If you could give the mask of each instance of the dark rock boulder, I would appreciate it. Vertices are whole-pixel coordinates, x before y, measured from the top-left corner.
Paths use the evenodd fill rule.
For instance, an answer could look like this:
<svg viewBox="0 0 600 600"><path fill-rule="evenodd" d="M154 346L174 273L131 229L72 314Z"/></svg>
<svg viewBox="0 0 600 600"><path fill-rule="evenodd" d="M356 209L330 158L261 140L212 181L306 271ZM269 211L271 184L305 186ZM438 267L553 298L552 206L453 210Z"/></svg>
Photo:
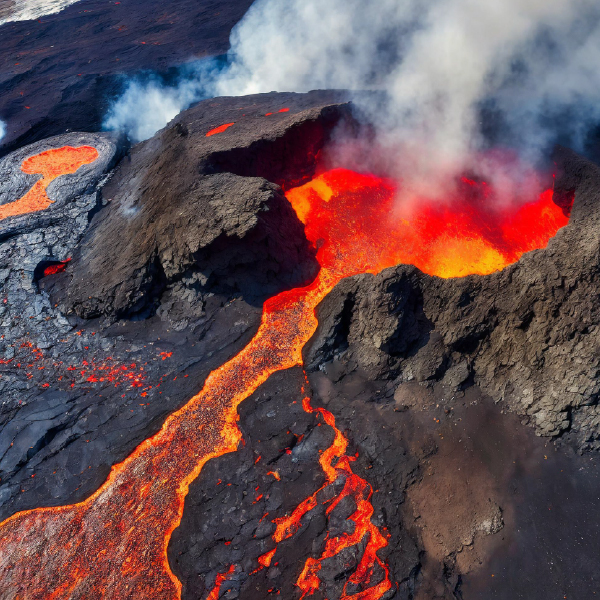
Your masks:
<svg viewBox="0 0 600 600"><path fill-rule="evenodd" d="M293 287L309 281L317 271L314 253L305 239L303 227L277 185L294 178L310 176L318 152L349 107L339 101L340 94L314 92L308 95L272 94L204 102L178 116L174 122L151 139L135 147L128 159L121 164L102 192L108 206L98 215L85 237L62 284L63 292L56 293L66 312L74 312L83 318L150 314L159 306L161 293L183 279L192 281L191 286L205 294L217 291L243 294L257 303L285 287ZM206 137L209 130L226 123L234 123L228 130Z"/></svg>

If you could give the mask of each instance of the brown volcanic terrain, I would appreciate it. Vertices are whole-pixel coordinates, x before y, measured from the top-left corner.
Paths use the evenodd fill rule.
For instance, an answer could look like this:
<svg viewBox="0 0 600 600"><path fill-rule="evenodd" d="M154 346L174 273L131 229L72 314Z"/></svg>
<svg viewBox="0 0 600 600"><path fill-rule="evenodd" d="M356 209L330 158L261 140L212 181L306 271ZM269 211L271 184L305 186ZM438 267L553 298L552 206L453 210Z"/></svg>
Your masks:
<svg viewBox="0 0 600 600"><path fill-rule="evenodd" d="M125 151L120 140L105 135L107 177L89 167L81 180L67 175L47 191L56 202L47 211L0 221L2 363L0 423L0 520L26 508L63 505L85 499L106 479L110 466L122 460L201 388L205 377L244 347L258 327L263 297L296 285L314 274L314 253L278 185L312 176L314 157L340 119L351 120L351 107L338 92L274 94L206 101L183 113L153 138L132 148L113 169L112 158ZM590 597L598 587L598 468L588 451L597 446L597 307L600 177L598 168L564 149L557 150L558 190L575 196L570 224L548 244L498 274L445 281L405 266L343 280L318 307L319 328L303 351L312 403L331 412L349 443L355 471L373 486L373 524L390 532L389 544L382 551L395 587L383 597L405 599ZM259 557L274 549L272 519L284 516L325 482L317 460L334 435L317 414L302 411L303 371L295 368L275 374L239 407L243 442L237 451L209 461L189 490L182 521L168 545L169 564L183 585L183 598L206 598L218 574L236 565L223 597L263 600L272 593L288 600L301 596L294 584L305 559L319 554L327 536L351 528L352 504L340 504L329 515L322 503L304 517L298 534L280 543L269 567L256 572ZM365 545L357 544L322 565L323 587L313 598L339 598L351 566L358 562ZM17 165L42 147L7 156L0 196L5 204L23 192L26 183ZM46 274L44 266L72 258L62 273ZM207 139L210 129L233 121L236 125ZM78 143L101 145L101 141L79 133ZM57 146L76 143L66 135L50 142Z"/></svg>
<svg viewBox="0 0 600 600"><path fill-rule="evenodd" d="M0 118L8 123L6 136L0 143L0 155L26 144L67 131L98 131L111 99L123 89L123 74L128 76L144 70L167 72L169 68L189 60L222 54L228 50L229 31L241 18L251 4L251 0L175 0L166 3L159 0L84 0L68 7L60 13L33 20L0 25Z"/></svg>

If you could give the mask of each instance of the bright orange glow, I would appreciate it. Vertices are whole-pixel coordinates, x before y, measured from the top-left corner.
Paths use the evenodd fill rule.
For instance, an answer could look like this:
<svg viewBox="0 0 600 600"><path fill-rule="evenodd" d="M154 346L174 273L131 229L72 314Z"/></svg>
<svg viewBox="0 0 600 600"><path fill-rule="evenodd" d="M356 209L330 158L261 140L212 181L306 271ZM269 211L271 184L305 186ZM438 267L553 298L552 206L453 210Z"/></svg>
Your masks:
<svg viewBox="0 0 600 600"><path fill-rule="evenodd" d="M220 589L222 585L233 573L235 569L234 565L231 565L227 571L223 573L218 573L215 581L215 585L205 600L218 600L219 596Z"/></svg>
<svg viewBox="0 0 600 600"><path fill-rule="evenodd" d="M567 221L548 194L512 215L507 211L481 211L475 201L459 199L453 209L425 203L406 215L395 205L396 186L387 180L335 169L286 194L306 227L307 238L318 248L319 273L311 285L283 292L265 302L260 327L248 345L237 355L208 376L203 387L185 406L168 417L158 433L141 443L125 461L114 466L107 481L86 501L70 506L37 509L16 514L0 524L0 597L34 600L78 598L127 598L131 600L177 600L182 587L168 565L167 548L173 530L179 525L188 488L209 459L236 450L242 434L237 426L237 407L276 371L302 365L302 348L316 330L315 308L342 278L361 273L375 273L401 262L411 262L431 273L445 277L495 271L535 245L542 245ZM316 411L335 432L334 443L322 453L321 464L328 482L344 477L344 489L326 510L330 511L345 496L351 496L356 503L354 532L327 540L321 558L308 558L297 582L305 597L318 588L321 560L365 539L363 557L348 581L363 588L359 593L344 592L344 599L379 600L391 585L386 567L376 553L388 542L372 523L371 486L352 472L346 439L335 426L334 416L323 409L313 409L305 399L305 410ZM299 528L301 517L317 504L316 493L300 504L292 516L277 522L276 541L290 536ZM490 223L490 213L498 219Z"/></svg>
<svg viewBox="0 0 600 600"><path fill-rule="evenodd" d="M319 239L326 240L319 260L321 264L328 264L340 250L337 239L353 240L355 272L376 272L386 267L398 264L413 264L426 273L445 278L465 276L471 274L488 275L515 262L527 251L545 247L558 230L568 223L568 218L552 200L552 190L548 190L517 208L509 201L499 203L488 185L463 178L447 202L420 200L403 205L401 188L392 181L343 169L334 169L320 175L301 187L291 189L286 194L306 228L307 237L316 244ZM378 257L374 265L372 255Z"/></svg>
<svg viewBox="0 0 600 600"><path fill-rule="evenodd" d="M46 190L50 183L60 176L74 173L83 165L92 163L98 158L99 154L97 150L90 146L73 147L67 146L61 148L48 150L24 160L21 167L22 172L29 174L41 174L42 176L24 196L17 200L0 206L0 220L13 216L40 211L49 207L53 201L49 199Z"/></svg>
<svg viewBox="0 0 600 600"><path fill-rule="evenodd" d="M270 566L273 557L276 551L276 548L262 555L258 558L258 563L264 567L266 567Z"/></svg>
<svg viewBox="0 0 600 600"><path fill-rule="evenodd" d="M235 122L231 122L231 123L224 124L215 128L211 130L206 133L206 137L209 137L223 132L235 124Z"/></svg>
<svg viewBox="0 0 600 600"><path fill-rule="evenodd" d="M300 504L289 516L274 520L277 526L273 538L276 543L293 536L301 525L301 519L318 504L317 495L327 486L334 483L338 478L343 478L345 482L343 490L331 500L326 500L329 504L326 511L328 515L346 497L352 497L357 509L347 518L355 524L353 532L327 538L324 551L318 559L308 558L297 581L303 599L319 589L320 581L318 575L323 560L337 555L343 550L366 540L366 546L359 563L345 585L340 600L377 600L392 587L387 566L376 554L389 543L371 521L374 510L370 500L373 492L371 487L365 480L354 474L350 463L356 459L346 454L348 442L336 425L334 416L328 411L322 408L313 409L308 398L304 398L303 407L307 412L320 414L327 425L334 429L335 435L332 445L321 454L320 464L326 476L326 483ZM348 594L347 589L349 583L362 586L362 591ZM371 579L376 572L379 567L379 581L371 585Z"/></svg>

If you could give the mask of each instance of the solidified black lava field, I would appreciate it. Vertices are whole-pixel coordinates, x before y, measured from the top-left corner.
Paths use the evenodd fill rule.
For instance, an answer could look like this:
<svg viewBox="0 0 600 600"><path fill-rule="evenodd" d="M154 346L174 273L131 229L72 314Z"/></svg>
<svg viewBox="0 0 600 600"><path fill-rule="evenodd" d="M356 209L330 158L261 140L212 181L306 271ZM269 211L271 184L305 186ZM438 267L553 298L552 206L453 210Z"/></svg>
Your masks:
<svg viewBox="0 0 600 600"><path fill-rule="evenodd" d="M229 33L251 4L251 0L173 0L167 3L157 0L84 0L71 5L59 13L42 17L34 21L9 22L0 26L0 118L8 123L6 136L0 142L0 155L24 145L67 131L98 131L112 99L121 94L127 77L148 71L163 73L167 77L176 66L191 60L223 54L228 50Z"/></svg>
<svg viewBox="0 0 600 600"><path fill-rule="evenodd" d="M230 30L250 6L250 1L83 0L54 15L0 26L0 118L8 122L7 136L0 141L0 206L21 198L40 177L20 170L25 158L63 146L93 146L99 159L49 184L50 208L0 220L0 523L20 511L83 502L105 482L112 466L122 461L202 388L206 377L242 350L257 332L266 298L312 281L319 267L303 226L282 191L313 177L316 158L342 122L350 132L355 124L352 104L345 92L275 93L202 101L182 113L153 137L134 146L124 136L99 131L109 103L124 88L125 76L154 69L169 79L184 61L226 53ZM351 499L328 512L325 500L306 514L296 535L279 543L270 565L258 561L273 549L274 520L284 517L326 482L319 460L334 436L319 414L304 411L302 397L332 414L348 442L353 471L373 487L371 522L387 535L388 545L380 551L394 586L375 600L443 600L588 599L600 591L600 464L600 335L600 167L559 146L550 158L556 165L555 199L573 202L569 223L548 244L498 273L454 279L434 278L406 265L343 280L317 307L318 329L303 350L304 365L275 373L238 407L242 439L237 451L209 460L189 489L180 526L173 533L167 549L169 567L182 584L183 600L206 600L219 575L236 565L218 597L232 600L299 599L296 581L307 558L319 556L330 537L353 529ZM324 562L314 600L339 600L366 547L360 542ZM209 130L234 121L235 126L208 138ZM14 599L0 578L0 600ZM323 496L341 492L338 482L324 489Z"/></svg>
<svg viewBox="0 0 600 600"><path fill-rule="evenodd" d="M66 134L4 158L3 204L28 188L17 168L23 158L51 146L89 144L103 150L97 166L57 180L49 192L56 202L46 211L5 219L0 225L2 268L2 371L0 519L29 508L69 504L85 499L106 479L111 465L122 460L202 387L205 376L239 351L257 330L264 298L312 279L317 266L302 227L278 186L291 178L311 177L311 157L325 144L339 119L351 119L351 107L340 93L316 92L309 94L272 94L206 101L185 112L152 139L131 148L112 134ZM581 599L597 588L598 522L596 449L599 437L597 411L598 362L596 285L598 281L600 169L560 147L553 158L561 168L556 190L575 195L570 223L542 250L533 252L498 274L451 280L437 279L405 266L343 280L317 309L319 328L303 352L313 403L332 412L357 458L355 472L373 485L374 522L391 536L382 553L396 587L385 598L529 598L539 587ZM343 526L349 512L314 509L305 518L300 533L277 547L277 564L254 574L258 558L272 548L273 519L286 514L324 483L318 455L331 441L316 415L301 410L302 370L293 369L276 374L239 408L244 442L238 451L210 461L190 488L182 521L168 545L170 566L183 584L183 598L203 598L230 564L238 564L227 598L260 599L277 589L284 598L299 597L295 582L305 558L318 551L328 533ZM356 546L350 555L332 560L321 574L329 598L340 597L347 560L359 560L361 548ZM205 132L236 117L236 127L207 139ZM56 275L39 268L69 259ZM285 106L290 111L265 117Z"/></svg>

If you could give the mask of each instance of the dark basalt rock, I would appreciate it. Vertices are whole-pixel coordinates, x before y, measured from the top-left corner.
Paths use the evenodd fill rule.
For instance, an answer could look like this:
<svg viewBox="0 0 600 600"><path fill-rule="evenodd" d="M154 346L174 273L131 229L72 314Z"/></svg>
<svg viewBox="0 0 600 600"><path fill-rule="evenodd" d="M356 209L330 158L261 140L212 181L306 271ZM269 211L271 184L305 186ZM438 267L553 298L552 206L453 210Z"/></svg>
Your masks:
<svg viewBox="0 0 600 600"><path fill-rule="evenodd" d="M303 232L303 227L281 192L270 180L283 184L292 176L310 175L315 156L348 108L331 93L315 93L306 95L276 94L204 102L180 115L173 124L148 141L135 147L128 160L121 164L102 193L109 204L88 231L57 294L67 314L73 311L83 318L147 314L156 309L163 290L186 277L200 292L233 292L259 303L283 288L306 284L315 274L318 267ZM218 125L235 122L230 129L208 138L206 133ZM279 108L288 108L289 112L277 113Z"/></svg>
<svg viewBox="0 0 600 600"><path fill-rule="evenodd" d="M550 240L547 248L525 254L519 262L495 274L447 280L426 276L413 267L401 266L387 270L376 277L365 275L341 282L318 308L319 324L317 335L305 348L308 368L335 369L343 373L359 369L403 383L413 381L429 385L439 380L457 390L475 383L496 401L502 401L533 425L540 435L554 436L568 432L580 449L600 448L600 414L597 409L600 386L598 322L600 311L595 295L599 284L600 168L559 147L555 157L563 174L557 179L557 190L564 195L576 191L569 224Z"/></svg>

